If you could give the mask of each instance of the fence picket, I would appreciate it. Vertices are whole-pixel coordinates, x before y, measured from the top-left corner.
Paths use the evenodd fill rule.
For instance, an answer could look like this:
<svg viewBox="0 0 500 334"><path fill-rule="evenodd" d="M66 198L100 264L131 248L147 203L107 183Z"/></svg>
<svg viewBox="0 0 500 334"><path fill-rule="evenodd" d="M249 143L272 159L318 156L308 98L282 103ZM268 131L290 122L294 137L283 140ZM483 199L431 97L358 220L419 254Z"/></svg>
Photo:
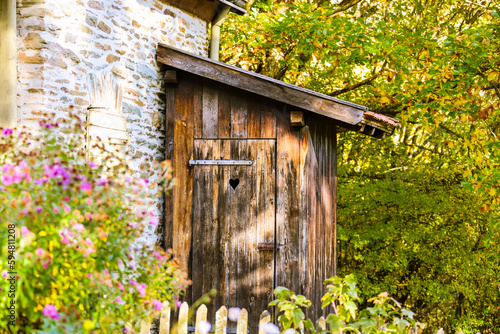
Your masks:
<svg viewBox="0 0 500 334"><path fill-rule="evenodd" d="M180 309L179 314L179 318L178 325L177 334L188 334L188 317L189 307L187 302L183 302Z"/></svg>
<svg viewBox="0 0 500 334"><path fill-rule="evenodd" d="M261 314L259 324L259 334L266 334L263 328L266 323L270 322L271 317L270 316L269 312L266 310Z"/></svg>
<svg viewBox="0 0 500 334"><path fill-rule="evenodd" d="M245 309L241 309L238 319L237 324L237 328L236 333L239 334L247 334L247 327L248 317L248 313Z"/></svg>
<svg viewBox="0 0 500 334"><path fill-rule="evenodd" d="M202 304L198 309L196 313L196 319L195 330L195 334L207 334L203 331L204 332L200 332L200 325L202 322L206 322L207 318L207 309L206 305Z"/></svg>
<svg viewBox="0 0 500 334"><path fill-rule="evenodd" d="M148 334L150 333L150 329L151 325L149 319L145 319L147 320L141 320L140 331L141 334Z"/></svg>
<svg viewBox="0 0 500 334"><path fill-rule="evenodd" d="M165 301L162 306L160 317L160 319L159 334L169 334L170 330L170 318L171 312L170 305L168 301Z"/></svg>
<svg viewBox="0 0 500 334"><path fill-rule="evenodd" d="M215 334L226 334L227 322L227 312L228 314L227 307L223 306L216 312L215 327Z"/></svg>

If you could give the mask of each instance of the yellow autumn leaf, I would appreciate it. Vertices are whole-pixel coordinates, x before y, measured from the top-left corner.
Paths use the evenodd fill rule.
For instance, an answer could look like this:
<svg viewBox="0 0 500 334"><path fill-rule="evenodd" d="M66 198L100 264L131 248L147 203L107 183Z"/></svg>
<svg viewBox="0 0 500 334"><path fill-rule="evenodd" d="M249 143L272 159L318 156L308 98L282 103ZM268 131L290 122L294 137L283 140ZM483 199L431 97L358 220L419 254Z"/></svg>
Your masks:
<svg viewBox="0 0 500 334"><path fill-rule="evenodd" d="M388 97L384 96L381 98L381 103L383 104L387 104L391 102L391 101Z"/></svg>

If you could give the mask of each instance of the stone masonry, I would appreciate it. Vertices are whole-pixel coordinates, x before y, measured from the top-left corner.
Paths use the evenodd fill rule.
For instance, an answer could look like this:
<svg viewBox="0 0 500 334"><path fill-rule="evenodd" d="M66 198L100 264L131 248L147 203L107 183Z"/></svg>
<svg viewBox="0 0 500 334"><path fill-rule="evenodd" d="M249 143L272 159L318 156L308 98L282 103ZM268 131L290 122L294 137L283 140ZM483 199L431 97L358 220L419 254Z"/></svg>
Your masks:
<svg viewBox="0 0 500 334"><path fill-rule="evenodd" d="M208 54L207 22L157 0L17 0L18 93L18 124L36 128L43 112L54 112L57 119L64 118L71 107L83 117L89 104L86 82L89 73L111 71L124 85L123 112L127 120L127 130L129 137L129 160L133 169L143 177L149 178L158 174L158 170L147 172L153 165L153 161L163 161L164 141L164 93L160 68L155 59L157 44L161 42L204 56ZM147 208L161 215L163 203L161 199L149 198ZM146 242L155 243L157 236L150 225L144 236Z"/></svg>

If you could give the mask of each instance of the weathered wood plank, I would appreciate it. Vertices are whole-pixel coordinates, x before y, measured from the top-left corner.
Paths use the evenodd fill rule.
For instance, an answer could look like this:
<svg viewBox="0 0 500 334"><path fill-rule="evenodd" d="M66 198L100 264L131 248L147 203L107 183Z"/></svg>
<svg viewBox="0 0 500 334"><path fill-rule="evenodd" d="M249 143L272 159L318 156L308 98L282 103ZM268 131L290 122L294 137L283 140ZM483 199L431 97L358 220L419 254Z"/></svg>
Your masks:
<svg viewBox="0 0 500 334"><path fill-rule="evenodd" d="M264 326L271 321L271 317L268 311L266 310L267 311L263 311L259 319L259 325L258 334L266 334L266 331L264 330Z"/></svg>
<svg viewBox="0 0 500 334"><path fill-rule="evenodd" d="M247 110L248 106L245 92L233 89L231 95L231 138L247 138Z"/></svg>
<svg viewBox="0 0 500 334"><path fill-rule="evenodd" d="M220 237L220 259L219 265L221 274L220 289L220 293L222 300L219 305L232 305L236 298L231 298L231 289L235 287L230 285L230 281L232 278L232 262L230 256L232 255L233 247L232 245L233 241L231 230L231 219L230 210L231 206L232 190L229 184L231 168L225 167L221 167L219 170L219 201L218 210ZM231 142L228 140L220 140L220 153L222 158L227 159L231 159Z"/></svg>
<svg viewBox="0 0 500 334"><path fill-rule="evenodd" d="M203 0L164 0L170 3L176 7L184 10L199 17L204 20L210 22L214 17L217 11L218 5L217 1Z"/></svg>
<svg viewBox="0 0 500 334"><path fill-rule="evenodd" d="M111 139L113 139L128 140L128 136L126 130L119 130L107 128L105 128L98 126L92 125L87 128L89 138L99 138L104 141L108 141Z"/></svg>
<svg viewBox="0 0 500 334"><path fill-rule="evenodd" d="M215 327L214 334L226 334L227 322L227 309L225 306L221 306L219 310L216 312L215 321Z"/></svg>
<svg viewBox="0 0 500 334"><path fill-rule="evenodd" d="M219 121L218 136L222 139L231 137L231 88L226 85L219 85L219 113L218 117Z"/></svg>
<svg viewBox="0 0 500 334"><path fill-rule="evenodd" d="M175 88L167 86L165 89L165 102L166 106L165 119L165 159L172 161L173 157L174 135L174 125L175 103ZM173 208L173 191L169 190L164 196L165 203L164 220L164 229L165 233L164 240L164 245L166 249L172 248Z"/></svg>
<svg viewBox="0 0 500 334"><path fill-rule="evenodd" d="M304 113L301 111L291 111L290 114L290 122L291 126L296 127L301 127L305 126L305 120Z"/></svg>
<svg viewBox="0 0 500 334"><path fill-rule="evenodd" d="M89 113L88 118L89 116L88 125L91 126L96 126L116 130L123 131L127 132L127 128L126 119L122 115L108 112L96 109L89 109Z"/></svg>
<svg viewBox="0 0 500 334"><path fill-rule="evenodd" d="M307 275L308 251L308 211L308 173L310 172L309 165L307 164L309 145L309 128L306 126L301 129L299 134L300 142L300 164L298 177L299 177L300 198L299 203L300 208L299 227L299 279L300 289L298 293L302 294L306 294L306 286L309 281Z"/></svg>
<svg viewBox="0 0 500 334"><path fill-rule="evenodd" d="M194 137L193 124L193 87L189 80L181 80L177 88L175 98L174 133L173 168L174 176L177 180L178 184L173 190L174 205L173 208L173 241L173 250L179 261L179 268L187 272L190 255L191 237L191 223L192 219L191 215L192 203L192 170L187 166L192 154Z"/></svg>
<svg viewBox="0 0 500 334"><path fill-rule="evenodd" d="M261 113L261 138L276 138L276 116L273 110L277 111L276 110L267 104L263 106L263 110Z"/></svg>
<svg viewBox="0 0 500 334"><path fill-rule="evenodd" d="M247 277L247 258L248 244L245 225L248 223L248 191L251 186L248 182L248 167L244 166L236 166L231 168L232 180L240 180L237 186L233 191L233 199L231 213L231 222L234 233L234 254L236 274L234 281L236 293L236 301L233 305L248 308L248 302L249 298L248 294ZM235 159L247 159L247 140L234 140L231 145L232 147L232 156L234 153Z"/></svg>
<svg viewBox="0 0 500 334"><path fill-rule="evenodd" d="M261 111L262 107L260 102L251 96L248 100L248 138L260 138L261 128Z"/></svg>
<svg viewBox="0 0 500 334"><path fill-rule="evenodd" d="M253 165L246 168L247 189L245 189L247 196L246 202L247 208L247 219L246 226L244 227L246 247L246 254L245 258L244 269L247 273L245 279L245 293L247 300L242 306L249 310L250 331L254 332L257 329L258 317L256 310L256 271L258 270L257 263L258 250L257 247L257 228L258 230L257 220L259 213L257 210L258 206L257 203L259 190L256 183L257 175L257 167L256 162L258 154L258 140L248 140L246 156L247 159L254 161Z"/></svg>
<svg viewBox="0 0 500 334"><path fill-rule="evenodd" d="M198 80L192 80L191 83L193 86L194 93L193 102L194 133L194 138L198 139L203 138L203 108L204 110L203 101L203 83Z"/></svg>
<svg viewBox="0 0 500 334"><path fill-rule="evenodd" d="M202 323L207 321L207 309L206 305L202 304L203 305L200 305L196 313L195 333L196 334L205 334L205 333L200 331L200 326Z"/></svg>
<svg viewBox="0 0 500 334"><path fill-rule="evenodd" d="M363 113L365 107L334 98L309 90L292 85L258 74L216 61L192 54L186 52L161 43L158 46L157 58L159 62L213 80L278 101L341 121L349 124L356 125L362 121Z"/></svg>
<svg viewBox="0 0 500 334"><path fill-rule="evenodd" d="M184 302L181 306L179 312L178 322L177 327L177 334L188 334L188 318L189 308L188 303Z"/></svg>
<svg viewBox="0 0 500 334"><path fill-rule="evenodd" d="M166 302L163 302L160 316L159 334L169 334L170 332L170 324L171 312L170 305L168 301L164 301Z"/></svg>
<svg viewBox="0 0 500 334"><path fill-rule="evenodd" d="M217 138L218 136L218 83L204 78L203 83L203 138Z"/></svg>
<svg viewBox="0 0 500 334"><path fill-rule="evenodd" d="M247 310L243 308L240 312L237 323L237 327L236 332L238 334L247 334L248 314Z"/></svg>
<svg viewBox="0 0 500 334"><path fill-rule="evenodd" d="M291 128L287 116L285 120L279 119L277 127L277 192L276 229L277 242L282 245L276 255L276 286L284 286L294 291L298 291L299 286L298 281L299 260L298 256L299 244L299 225L300 209L299 205L300 193L300 188L298 175L300 164L300 145L298 131Z"/></svg>

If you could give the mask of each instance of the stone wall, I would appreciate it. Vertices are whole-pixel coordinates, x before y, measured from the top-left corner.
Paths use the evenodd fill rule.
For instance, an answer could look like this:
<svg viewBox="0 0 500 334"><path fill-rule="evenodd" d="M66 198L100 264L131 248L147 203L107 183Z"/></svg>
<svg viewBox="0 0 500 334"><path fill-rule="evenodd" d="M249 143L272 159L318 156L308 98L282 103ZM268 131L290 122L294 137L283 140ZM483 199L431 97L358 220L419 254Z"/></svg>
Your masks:
<svg viewBox="0 0 500 334"><path fill-rule="evenodd" d="M204 56L208 53L207 23L180 10L156 0L17 0L18 38L18 124L37 127L43 112L56 112L56 118L64 117L72 106L83 117L89 104L86 82L89 73L96 73L100 71L111 71L124 85L123 112L127 120L127 129L130 140L128 147L132 168L144 177L150 177L159 171L145 172L153 166L152 161L163 161L164 119L164 97L161 72L155 58L158 41ZM151 198L148 203L148 208L160 214L162 210L162 200ZM145 235L148 242L154 242L156 238L152 225Z"/></svg>

